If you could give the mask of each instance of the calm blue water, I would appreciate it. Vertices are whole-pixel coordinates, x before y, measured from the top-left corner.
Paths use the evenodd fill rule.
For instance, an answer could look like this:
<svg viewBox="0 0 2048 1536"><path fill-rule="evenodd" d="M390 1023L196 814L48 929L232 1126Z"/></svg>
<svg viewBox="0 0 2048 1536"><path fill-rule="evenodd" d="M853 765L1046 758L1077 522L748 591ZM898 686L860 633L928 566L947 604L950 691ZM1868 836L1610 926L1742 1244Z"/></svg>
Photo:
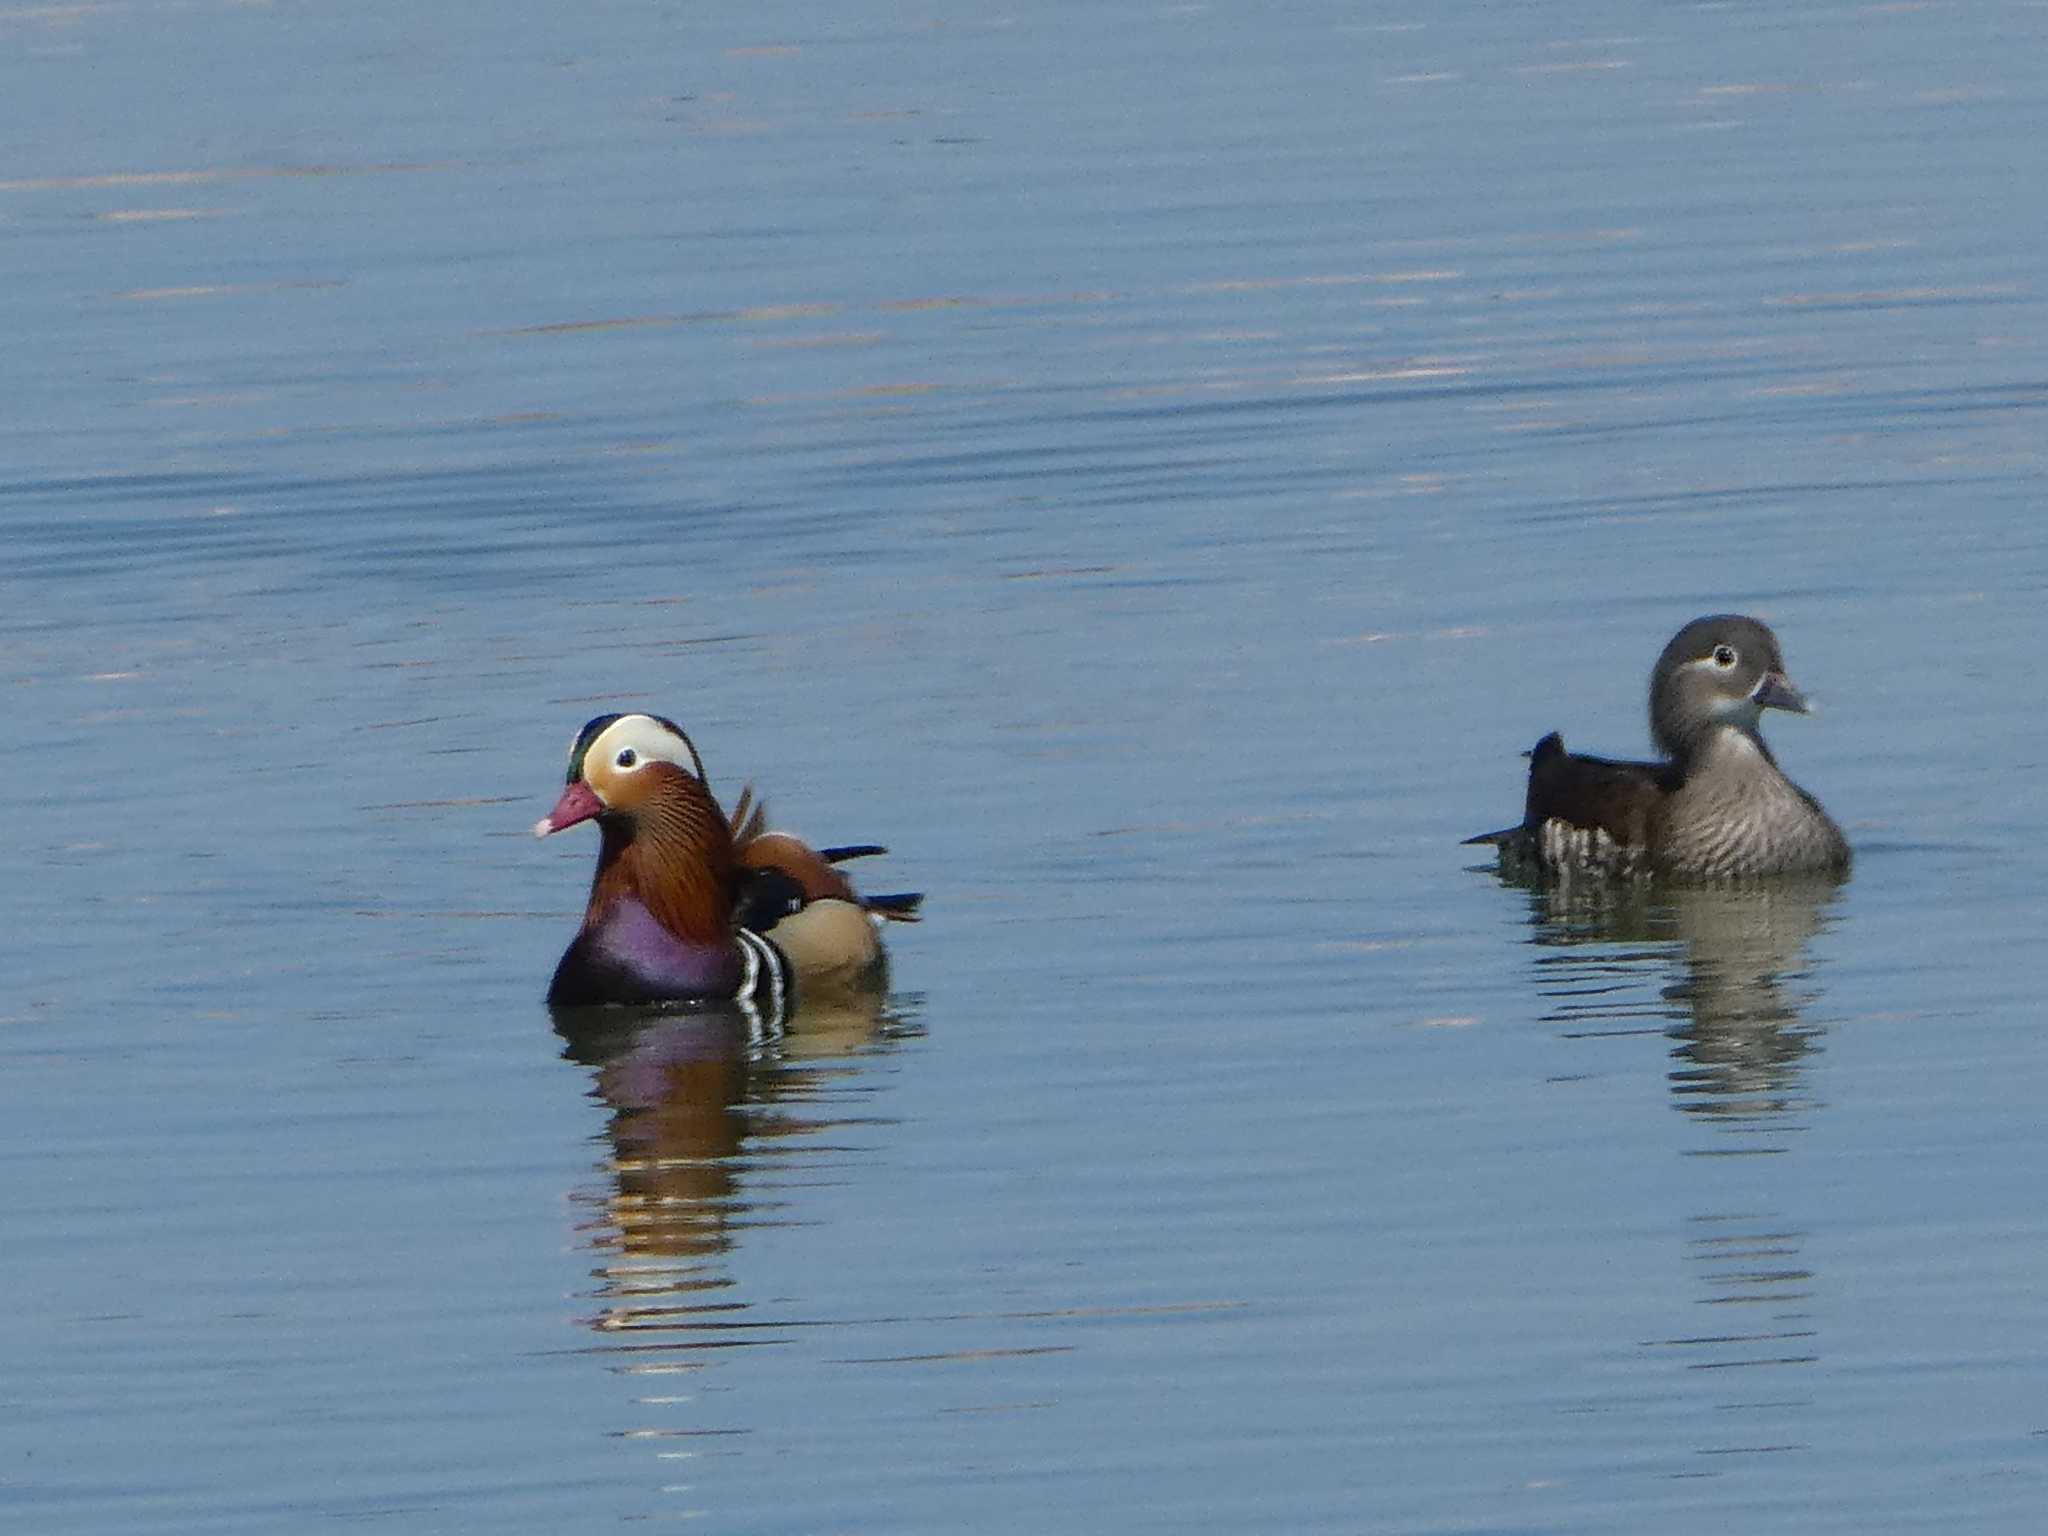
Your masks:
<svg viewBox="0 0 2048 1536"><path fill-rule="evenodd" d="M2034 678L2046 589L2048 11L2039 6L1076 6L911 13L888 8L195 3L1 12L0 765L11 788L0 1007L0 1514L23 1531L554 1531L693 1519L726 1530L2034 1531L2048 1480L2041 926L2048 742ZM687 724L726 796L753 779L795 831L893 846L874 884L931 893L876 1010L811 1017L766 1050L715 1018L565 1038L538 1000L582 903L592 841L530 839L576 725L606 707L655 708ZM1768 617L1822 715L1773 724L1772 744L1860 848L1842 891L1578 902L1503 886L1457 843L1520 805L1520 751L1552 727L1587 751L1641 752L1647 667L1684 619L1730 607Z"/></svg>

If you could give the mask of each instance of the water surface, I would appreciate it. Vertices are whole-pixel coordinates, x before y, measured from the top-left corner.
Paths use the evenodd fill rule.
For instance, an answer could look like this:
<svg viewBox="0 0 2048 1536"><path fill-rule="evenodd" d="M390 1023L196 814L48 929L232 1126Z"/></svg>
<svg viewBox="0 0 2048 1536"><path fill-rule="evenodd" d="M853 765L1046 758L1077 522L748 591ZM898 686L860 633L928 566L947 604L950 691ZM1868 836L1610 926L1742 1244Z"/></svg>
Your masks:
<svg viewBox="0 0 2048 1536"><path fill-rule="evenodd" d="M441 9L308 3L20 7L0 14L0 91L16 129L0 184L0 528L13 878L0 885L9 1326L0 1332L0 1507L37 1532L290 1529L340 1522L503 1533L691 1519L740 1530L1892 1531L2032 1531L2044 1477L2039 887L2048 740L2030 690L2045 585L2042 7L1043 5L997 15L783 4L719 18L655 7ZM582 902L590 843L529 838L577 724L622 706L684 721L726 796L752 778L796 831L894 847L876 884L931 892L884 999L762 1043L718 1017L563 1033L539 998ZM1503 885L1456 844L1519 804L1519 752L1550 728L1587 751L1639 752L1647 666L1684 619L1726 608L1769 618L1822 716L1771 725L1780 760L1844 822L1860 858L1842 890L1570 898Z"/></svg>

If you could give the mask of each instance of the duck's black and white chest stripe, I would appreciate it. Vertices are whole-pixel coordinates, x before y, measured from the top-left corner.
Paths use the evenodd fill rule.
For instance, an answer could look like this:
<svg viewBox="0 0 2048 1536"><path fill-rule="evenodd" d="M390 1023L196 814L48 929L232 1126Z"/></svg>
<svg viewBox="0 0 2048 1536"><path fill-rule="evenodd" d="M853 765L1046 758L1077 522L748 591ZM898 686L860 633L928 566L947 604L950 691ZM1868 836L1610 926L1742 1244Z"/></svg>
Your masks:
<svg viewBox="0 0 2048 1536"><path fill-rule="evenodd" d="M783 951L770 940L747 928L738 928L734 934L745 968L738 994L739 1000L764 1011L775 1019L777 1031L795 1004L795 978L793 968Z"/></svg>

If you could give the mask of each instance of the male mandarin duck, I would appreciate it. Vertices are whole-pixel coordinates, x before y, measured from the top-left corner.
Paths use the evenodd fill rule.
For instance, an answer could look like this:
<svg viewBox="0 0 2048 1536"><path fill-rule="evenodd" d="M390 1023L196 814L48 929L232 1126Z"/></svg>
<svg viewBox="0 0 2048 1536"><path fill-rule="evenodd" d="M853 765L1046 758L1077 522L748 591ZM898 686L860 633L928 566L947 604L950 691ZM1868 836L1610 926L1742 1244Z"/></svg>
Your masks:
<svg viewBox="0 0 2048 1536"><path fill-rule="evenodd" d="M1812 706L1787 677L1777 638L1763 622L1741 615L1712 615L1691 621L1666 645L1652 672L1649 701L1652 735L1663 762L1617 761L1567 752L1558 733L1546 735L1532 750L1524 818L1520 824L1466 840L1498 845L1504 865L1522 861L1550 873L1649 874L1686 882L1795 874L1842 875L1851 863L1850 845L1817 800L1783 774L1759 733L1760 715L1768 707L1808 714Z"/></svg>
<svg viewBox="0 0 2048 1536"><path fill-rule="evenodd" d="M922 896L908 894L862 898L835 865L841 860L887 851L871 844L814 850L793 836L766 830L763 806L745 790L730 821L709 791L701 760L687 735L669 719L638 713L601 715L586 724L571 745L565 790L533 831L540 837L595 819L602 835L599 858L582 926L555 969L546 1000L555 1007L734 1000L786 1014L798 996L871 988L887 967L876 919L915 920Z"/></svg>

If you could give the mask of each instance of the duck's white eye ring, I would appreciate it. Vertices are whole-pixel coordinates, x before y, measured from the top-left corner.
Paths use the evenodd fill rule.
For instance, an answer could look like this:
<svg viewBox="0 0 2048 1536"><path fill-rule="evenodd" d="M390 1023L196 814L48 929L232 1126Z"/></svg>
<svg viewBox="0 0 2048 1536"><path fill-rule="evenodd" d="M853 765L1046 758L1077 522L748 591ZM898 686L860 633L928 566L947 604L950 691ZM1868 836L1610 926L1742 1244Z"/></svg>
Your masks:
<svg viewBox="0 0 2048 1536"><path fill-rule="evenodd" d="M1735 667L1739 657L1733 647L1724 643L1716 646L1711 654L1711 659L1717 667L1725 670Z"/></svg>
<svg viewBox="0 0 2048 1536"><path fill-rule="evenodd" d="M638 760L636 751L630 747L625 747L618 752L615 758L615 766L622 770L629 770L636 766Z"/></svg>

